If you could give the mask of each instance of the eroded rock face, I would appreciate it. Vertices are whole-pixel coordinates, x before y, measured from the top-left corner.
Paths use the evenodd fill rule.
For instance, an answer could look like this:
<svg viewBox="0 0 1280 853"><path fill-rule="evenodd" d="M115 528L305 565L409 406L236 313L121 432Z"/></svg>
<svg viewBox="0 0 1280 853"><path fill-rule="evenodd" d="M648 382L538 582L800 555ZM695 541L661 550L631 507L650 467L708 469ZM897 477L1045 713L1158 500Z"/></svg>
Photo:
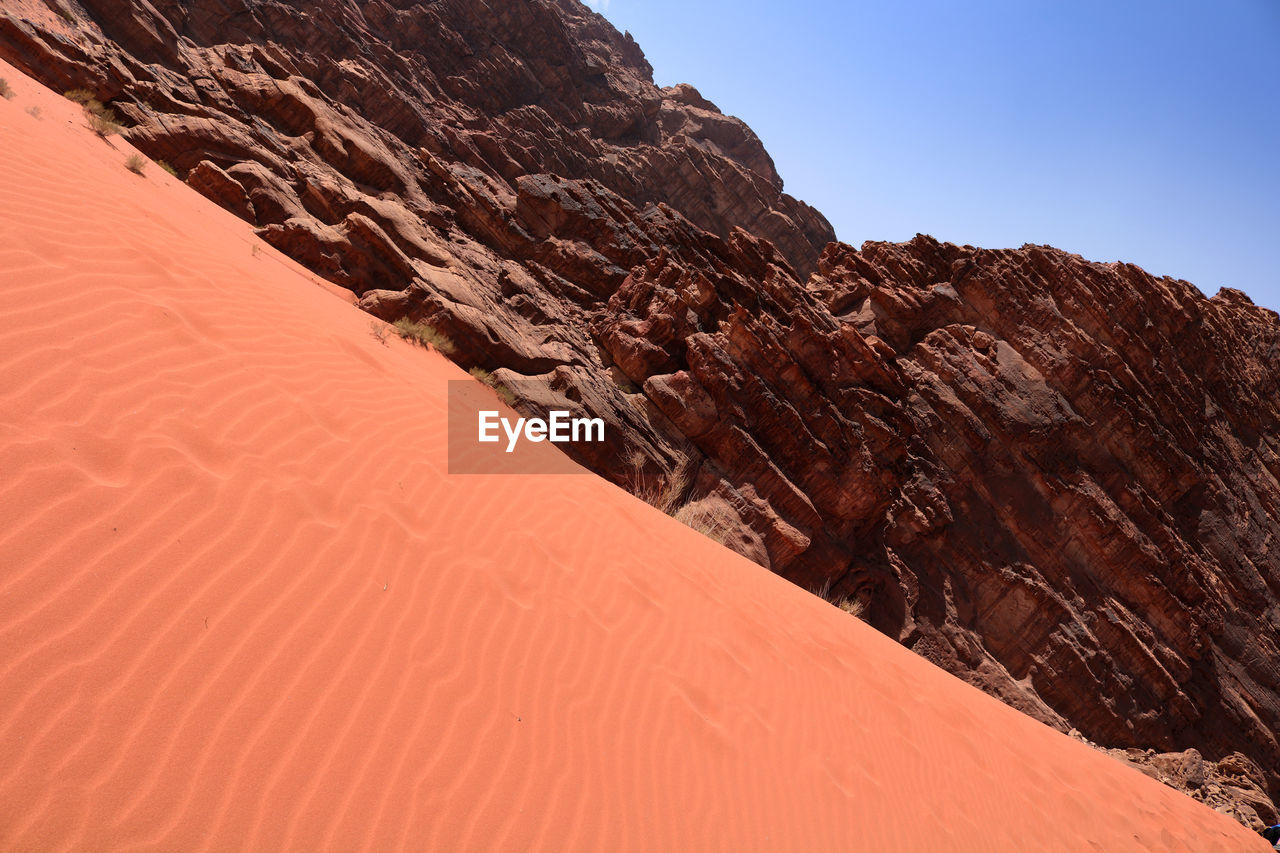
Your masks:
<svg viewBox="0 0 1280 853"><path fill-rule="evenodd" d="M991 252L918 238L906 244L831 245L823 217L788 196L757 137L686 86L657 89L638 46L573 0L313 3L86 0L66 20L41 6L0 18L0 54L57 88L88 87L133 123L128 138L308 267L354 291L371 314L425 320L457 344L456 360L508 379L542 377L545 398L607 419L609 440L580 461L705 525L725 543L800 584L856 600L870 623L952 672L1045 722L1117 750L1196 751L1217 768L1238 752L1257 785L1235 798L1262 817L1256 789L1280 795L1280 605L1280 389L1280 322L1232 290L1207 300L1191 285L1037 246Z"/></svg>
<svg viewBox="0 0 1280 853"><path fill-rule="evenodd" d="M1198 746L1215 755L1247 742L1263 767L1275 768L1277 757L1277 527L1280 511L1276 376L1280 366L1280 328L1274 315L1230 291L1208 301L1187 283L1154 279L1132 266L1091 264L1056 250L981 251L919 239L903 245L830 246L806 286L786 279L780 267L751 270L744 281L716 280L672 262L647 264L629 276L594 329L614 360L740 489L749 489L778 516L775 528L755 518L775 569L805 583L827 574L870 603L869 620L936 662L1049 723L1073 726L1112 746Z"/></svg>
<svg viewBox="0 0 1280 853"><path fill-rule="evenodd" d="M574 0L500 3L459 0L412 4L247 0L230 4L85 0L68 21L36 5L0 19L0 40L9 59L54 86L87 86L135 124L130 141L186 174L205 161L224 170L241 163L258 163L283 180L268 194L277 198L250 211L256 225L283 225L298 207L326 225L337 226L367 197L384 197L429 237L447 236L458 208L480 204L471 223L478 238L520 239L505 228L518 177L541 174L599 182L635 205L669 204L704 229L725 237L737 225L773 241L796 268L807 273L834 232L819 213L781 192L782 182L757 136L739 120L724 116L689 85L658 89L639 46ZM350 271L351 285L361 291L398 283Z"/></svg>

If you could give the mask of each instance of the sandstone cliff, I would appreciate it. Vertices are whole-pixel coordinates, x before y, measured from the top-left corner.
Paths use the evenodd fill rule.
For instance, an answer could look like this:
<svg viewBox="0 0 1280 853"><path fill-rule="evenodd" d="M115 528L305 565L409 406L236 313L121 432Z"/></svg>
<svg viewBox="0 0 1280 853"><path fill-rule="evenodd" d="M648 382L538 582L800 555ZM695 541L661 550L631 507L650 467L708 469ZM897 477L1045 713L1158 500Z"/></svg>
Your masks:
<svg viewBox="0 0 1280 853"><path fill-rule="evenodd" d="M1115 749L1197 752L1280 795L1280 606L1280 389L1280 322L1235 291L1207 299L1189 284L1036 246L994 252L918 239L855 249L836 242L822 215L788 196L758 138L686 86L657 89L639 47L573 0L289 3L273 1L22 0L0 17L0 54L58 89L89 88L128 120L130 141L174 165L190 185L254 224L265 239L354 293L374 315L424 320L457 343L456 360L508 378L542 377L549 397L609 419L611 442L582 461L632 489L665 479L667 503L738 550L798 583L858 602L869 622L935 662L1041 720ZM1245 808L1268 821L1277 816L1266 796L1249 794Z"/></svg>

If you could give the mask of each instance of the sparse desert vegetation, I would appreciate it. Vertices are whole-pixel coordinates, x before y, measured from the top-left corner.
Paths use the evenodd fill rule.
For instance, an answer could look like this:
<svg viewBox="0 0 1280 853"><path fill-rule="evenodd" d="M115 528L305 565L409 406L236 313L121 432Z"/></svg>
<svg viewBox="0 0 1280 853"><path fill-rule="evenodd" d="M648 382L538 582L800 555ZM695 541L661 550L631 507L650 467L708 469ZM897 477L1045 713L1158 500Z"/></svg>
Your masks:
<svg viewBox="0 0 1280 853"><path fill-rule="evenodd" d="M632 470L632 493L638 497L666 514L675 516L682 505L692 477L692 465L687 458L673 470L669 476L647 474L645 470L646 456L637 449L630 456L628 463Z"/></svg>
<svg viewBox="0 0 1280 853"><path fill-rule="evenodd" d="M26 109L27 114L38 120L41 118L41 110L39 106L33 105Z"/></svg>
<svg viewBox="0 0 1280 853"><path fill-rule="evenodd" d="M865 608L861 600L848 597L844 597L837 602L836 606L848 613L858 618L862 618Z"/></svg>
<svg viewBox="0 0 1280 853"><path fill-rule="evenodd" d="M15 95L9 83L4 78L0 78L0 97L4 97L6 99L12 99Z"/></svg>
<svg viewBox="0 0 1280 853"><path fill-rule="evenodd" d="M128 170L138 175L144 175L146 162L144 158L139 155L135 154L126 159L125 165Z"/></svg>
<svg viewBox="0 0 1280 853"><path fill-rule="evenodd" d="M85 110L89 125L95 134L103 138L120 133L123 128L118 122L113 111L94 101L90 105L86 105Z"/></svg>
<svg viewBox="0 0 1280 853"><path fill-rule="evenodd" d="M687 456L667 475L648 475L644 470L646 459L643 453L635 451L628 460L632 473L633 492L636 496L694 530L723 545L727 544L738 521L731 509L721 501L707 499L687 500L692 481L695 465L691 457Z"/></svg>
<svg viewBox="0 0 1280 853"><path fill-rule="evenodd" d="M95 97L92 92L84 89L76 89L65 92L64 96L73 101L82 105L89 126L95 134L103 138L120 133L123 129L114 112Z"/></svg>
<svg viewBox="0 0 1280 853"><path fill-rule="evenodd" d="M681 507L674 513L673 518L694 530L723 545L727 545L737 520L728 507L722 504L708 504L701 502L691 502Z"/></svg>
<svg viewBox="0 0 1280 853"><path fill-rule="evenodd" d="M642 388L633 381L621 373L621 371L615 369L615 379L619 388L624 394L631 395L642 393Z"/></svg>
<svg viewBox="0 0 1280 853"><path fill-rule="evenodd" d="M429 349L433 348L445 355L452 354L456 348L452 341L430 324L424 321L414 321L403 317L392 323L393 327L400 336L407 341L418 344ZM487 384L491 384L489 375L483 371L479 371L485 374L486 378L479 380ZM477 368L471 372L475 376Z"/></svg>
<svg viewBox="0 0 1280 853"><path fill-rule="evenodd" d="M515 402L515 395L488 371L478 367L474 367L469 370L470 375L478 381L494 389L501 401L508 406L513 406Z"/></svg>
<svg viewBox="0 0 1280 853"><path fill-rule="evenodd" d="M811 588L811 592L836 607L858 618L863 618L865 607L862 601L851 596L839 595L834 592L829 577L820 588Z"/></svg>
<svg viewBox="0 0 1280 853"><path fill-rule="evenodd" d="M161 160L156 161L156 165L173 177L181 179L180 178L175 168L166 161Z"/></svg>

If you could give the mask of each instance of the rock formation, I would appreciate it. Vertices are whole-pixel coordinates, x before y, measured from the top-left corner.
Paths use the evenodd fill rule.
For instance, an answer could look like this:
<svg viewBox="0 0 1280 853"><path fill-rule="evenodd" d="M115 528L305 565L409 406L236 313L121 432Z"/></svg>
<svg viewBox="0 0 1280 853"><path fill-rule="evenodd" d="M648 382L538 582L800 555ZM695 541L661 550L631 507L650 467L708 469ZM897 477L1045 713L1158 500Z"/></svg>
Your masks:
<svg viewBox="0 0 1280 853"><path fill-rule="evenodd" d="M1130 749L1107 749L1101 750L1155 779L1255 829L1275 824L1274 806L1265 792L1265 776L1255 763L1240 753L1231 753L1217 762L1205 761L1196 749L1190 749L1177 753L1157 753L1152 750Z"/></svg>
<svg viewBox="0 0 1280 853"><path fill-rule="evenodd" d="M456 343L455 360L507 379L539 377L559 404L607 418L610 438L581 461L633 490L662 479L670 508L711 518L725 543L796 582L858 603L870 624L1028 714L1156 767L1155 754L1188 751L1255 783L1231 808L1273 821L1280 788L1280 550L1280 321L1233 290L1208 299L1187 282L1154 278L1128 264L1098 264L1043 246L991 252L927 239L854 248L838 243L822 216L788 195L757 136L686 86L658 89L638 45L574 0L356 2L23 0L0 18L0 55L58 89L87 88L129 122L128 139L309 268L352 290L375 316L423 320Z"/></svg>

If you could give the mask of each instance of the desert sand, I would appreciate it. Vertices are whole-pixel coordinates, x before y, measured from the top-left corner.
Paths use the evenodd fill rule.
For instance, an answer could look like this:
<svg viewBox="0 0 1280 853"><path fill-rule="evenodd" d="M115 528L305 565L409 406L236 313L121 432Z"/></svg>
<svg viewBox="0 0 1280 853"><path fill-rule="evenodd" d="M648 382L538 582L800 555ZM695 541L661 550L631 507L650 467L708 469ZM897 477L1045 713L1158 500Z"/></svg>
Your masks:
<svg viewBox="0 0 1280 853"><path fill-rule="evenodd" d="M374 335L372 319L253 236L249 228L150 163L141 177L126 170L127 142L92 136L78 107L0 63L15 97L0 101L0 689L0 850L1080 850L1242 851L1269 847L1242 826L967 687L836 608L750 563L594 476L449 476L445 459L445 384L467 375L436 353Z"/></svg>

